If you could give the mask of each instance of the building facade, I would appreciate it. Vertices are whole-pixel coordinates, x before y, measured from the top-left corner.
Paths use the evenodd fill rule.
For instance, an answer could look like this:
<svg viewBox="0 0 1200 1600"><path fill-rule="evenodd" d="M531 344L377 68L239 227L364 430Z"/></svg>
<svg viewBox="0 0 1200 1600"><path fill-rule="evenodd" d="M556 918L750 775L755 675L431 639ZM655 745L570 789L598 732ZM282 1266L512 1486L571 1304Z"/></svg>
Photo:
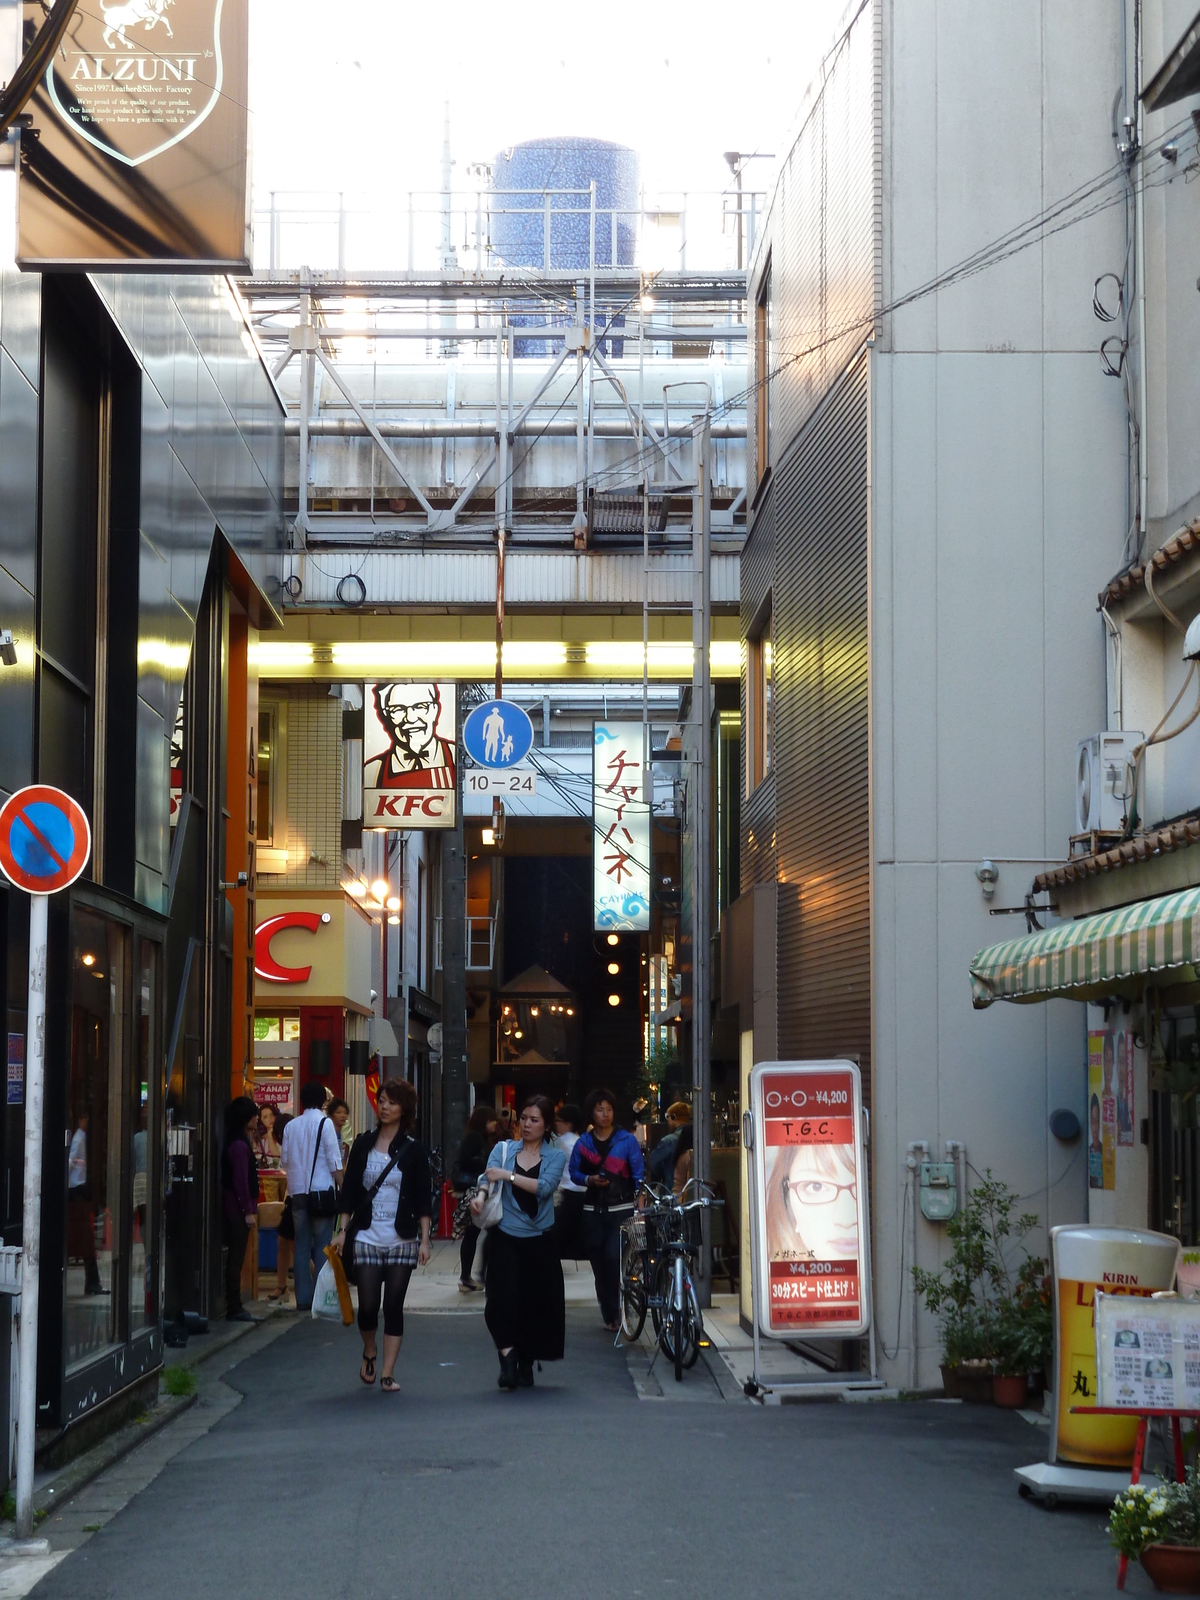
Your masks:
<svg viewBox="0 0 1200 1600"><path fill-rule="evenodd" d="M920 1164L957 1160L960 1188L988 1170L1011 1186L1047 1228L1086 1214L1086 1163L1050 1129L1059 1107L1084 1116L1087 1048L1084 1006L1066 1000L974 1013L966 969L971 952L1023 927L1032 880L1068 856L1077 741L1106 726L1105 635L1095 596L1122 565L1137 474L1126 382L1107 376L1093 296L1124 273L1134 191L1114 146L1113 94L1133 105L1133 23L1123 39L1121 12L1030 4L967 12L870 0L852 7L802 110L750 267L753 396L748 443L750 529L742 561L744 772L741 900L730 915L754 938L754 965L738 997L743 1060L851 1055L861 1066L869 1110L877 1357L893 1382L936 1382L938 1330L913 1304L909 1267L944 1260L945 1232L919 1214Z"/></svg>
<svg viewBox="0 0 1200 1600"><path fill-rule="evenodd" d="M221 1250L217 1158L221 1110L249 1070L250 941L253 918L255 721L252 649L260 628L272 628L282 538L283 411L234 288L221 278L24 275L8 268L0 278L0 620L14 635L17 663L0 669L0 789L6 795L31 782L53 783L75 796L92 821L93 860L73 888L50 903L38 1425L60 1442L137 1405L160 1364L164 1322L220 1311ZM5 1242L20 1243L28 898L3 888L4 978L9 1060L5 1129Z"/></svg>

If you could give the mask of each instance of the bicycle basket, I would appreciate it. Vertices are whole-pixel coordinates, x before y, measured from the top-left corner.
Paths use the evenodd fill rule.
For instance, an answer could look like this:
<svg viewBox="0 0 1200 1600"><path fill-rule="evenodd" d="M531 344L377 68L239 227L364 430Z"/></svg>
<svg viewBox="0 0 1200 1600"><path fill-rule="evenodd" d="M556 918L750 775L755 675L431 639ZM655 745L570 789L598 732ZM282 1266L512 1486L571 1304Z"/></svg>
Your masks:
<svg viewBox="0 0 1200 1600"><path fill-rule="evenodd" d="M635 1250L645 1250L647 1241L645 1220L640 1216L635 1216L621 1226L629 1248Z"/></svg>

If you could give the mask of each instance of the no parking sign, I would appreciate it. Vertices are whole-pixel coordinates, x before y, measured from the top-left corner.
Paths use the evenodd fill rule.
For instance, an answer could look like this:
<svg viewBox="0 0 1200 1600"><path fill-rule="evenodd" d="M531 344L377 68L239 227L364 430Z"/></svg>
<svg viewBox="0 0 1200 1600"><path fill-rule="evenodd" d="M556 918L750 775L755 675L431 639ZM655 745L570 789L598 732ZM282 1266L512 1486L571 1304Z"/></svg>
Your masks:
<svg viewBox="0 0 1200 1600"><path fill-rule="evenodd" d="M16 792L0 809L0 870L17 887L29 893L45 895L62 890L76 880L85 867L90 854L90 824L79 803L63 792L48 785L31 785Z"/></svg>
<svg viewBox="0 0 1200 1600"><path fill-rule="evenodd" d="M47 967L47 912L49 895L65 889L79 877L90 857L91 841L89 821L79 804L66 793L47 785L30 785L16 792L0 808L0 869L14 886L30 894L27 1024L28 1054L25 1092L21 1309L15 1462L17 1541L30 1540L33 1523L32 1496L36 1411L36 1376L40 1282L40 1241L45 1049L45 1010Z"/></svg>

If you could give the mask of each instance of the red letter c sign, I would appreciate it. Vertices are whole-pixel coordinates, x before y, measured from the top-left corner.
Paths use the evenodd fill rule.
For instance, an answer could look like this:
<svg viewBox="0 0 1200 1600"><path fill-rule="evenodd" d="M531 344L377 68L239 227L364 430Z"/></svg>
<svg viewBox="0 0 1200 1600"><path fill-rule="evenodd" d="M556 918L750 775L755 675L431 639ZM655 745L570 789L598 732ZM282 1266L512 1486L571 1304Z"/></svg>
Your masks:
<svg viewBox="0 0 1200 1600"><path fill-rule="evenodd" d="M266 981L277 983L304 983L310 978L312 965L301 967L282 966L271 954L271 941L276 934L288 928L302 928L314 934L321 924L330 920L329 913L302 912L296 911L269 917L256 927L254 941L254 964L256 976Z"/></svg>

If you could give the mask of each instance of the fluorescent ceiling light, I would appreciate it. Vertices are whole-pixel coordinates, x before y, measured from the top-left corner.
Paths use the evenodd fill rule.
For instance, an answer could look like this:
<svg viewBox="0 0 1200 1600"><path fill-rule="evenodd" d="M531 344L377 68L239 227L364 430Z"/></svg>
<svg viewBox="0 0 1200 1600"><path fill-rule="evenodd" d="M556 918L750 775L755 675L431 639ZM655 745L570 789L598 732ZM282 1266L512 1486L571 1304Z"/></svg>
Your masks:
<svg viewBox="0 0 1200 1600"><path fill-rule="evenodd" d="M248 655L251 663L260 667L265 666L296 668L312 665L314 658L313 646L305 642L273 642L260 640L257 644L249 646Z"/></svg>

